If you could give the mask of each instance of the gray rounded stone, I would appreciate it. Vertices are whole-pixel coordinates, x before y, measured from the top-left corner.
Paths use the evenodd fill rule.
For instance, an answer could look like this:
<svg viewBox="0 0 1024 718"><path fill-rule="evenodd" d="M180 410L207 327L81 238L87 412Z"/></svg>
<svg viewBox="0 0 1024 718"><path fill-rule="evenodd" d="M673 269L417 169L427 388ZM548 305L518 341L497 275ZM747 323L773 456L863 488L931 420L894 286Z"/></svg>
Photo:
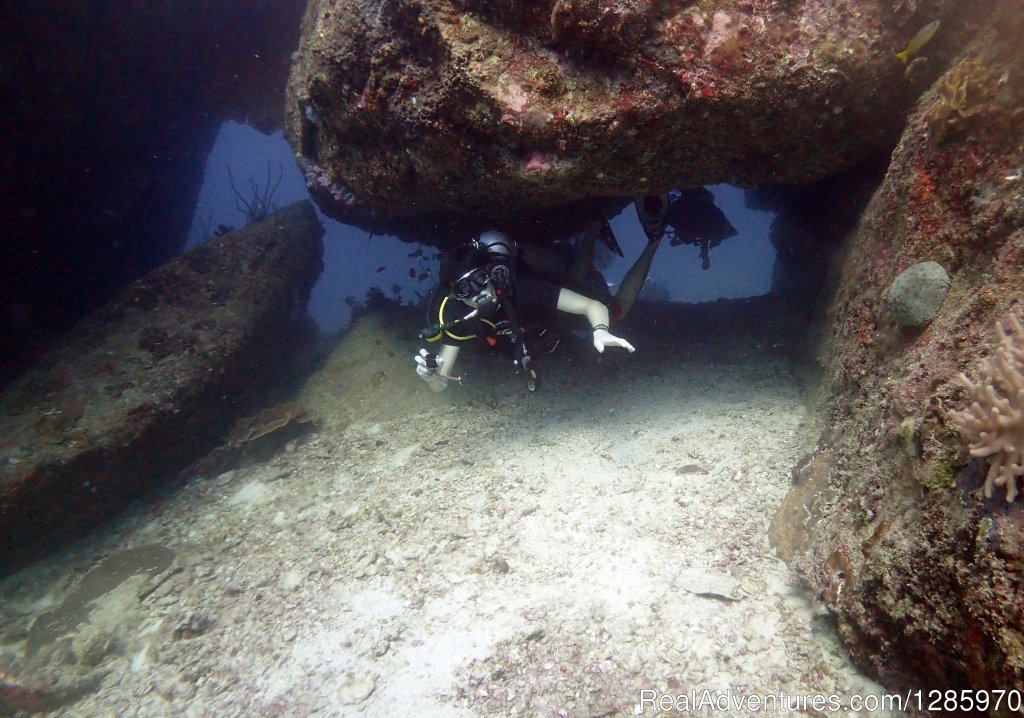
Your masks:
<svg viewBox="0 0 1024 718"><path fill-rule="evenodd" d="M896 277L889 289L887 299L887 308L890 315L897 324L904 326L921 326L931 322L938 312L950 285L949 275L941 265L933 261L926 261L912 265Z"/></svg>

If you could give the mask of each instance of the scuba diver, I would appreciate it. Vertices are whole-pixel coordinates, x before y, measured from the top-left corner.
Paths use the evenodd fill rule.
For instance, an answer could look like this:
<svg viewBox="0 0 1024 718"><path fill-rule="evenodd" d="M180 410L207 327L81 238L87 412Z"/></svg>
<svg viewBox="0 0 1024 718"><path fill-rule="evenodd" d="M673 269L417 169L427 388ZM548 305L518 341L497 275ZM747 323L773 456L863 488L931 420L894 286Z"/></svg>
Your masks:
<svg viewBox="0 0 1024 718"><path fill-rule="evenodd" d="M704 187L681 190L678 195L670 199L665 222L671 246L678 246L682 244L691 244L699 247L703 270L710 269L710 250L720 244L724 240L737 235L737 231L724 214L716 205L714 195Z"/></svg>
<svg viewBox="0 0 1024 718"><path fill-rule="evenodd" d="M636 208L649 243L626 275L613 298L606 282L592 264L594 245L599 238L621 254L607 221L602 218L593 224L571 258L551 246L531 243L519 244L501 232L490 230L446 255L440 269L440 283L427 312L431 324L420 333L425 341L442 345L436 354L422 348L414 358L417 373L435 393L444 390L451 381L462 382L452 372L462 344L482 339L490 348L502 344L511 351L515 371L526 375L528 390L535 391L539 381L530 346L546 340L544 326L558 311L587 317L595 349L602 354L607 347L621 347L632 353L635 348L626 340L611 333L608 327L627 313L637 299L664 232L668 201L667 195L637 198Z"/></svg>

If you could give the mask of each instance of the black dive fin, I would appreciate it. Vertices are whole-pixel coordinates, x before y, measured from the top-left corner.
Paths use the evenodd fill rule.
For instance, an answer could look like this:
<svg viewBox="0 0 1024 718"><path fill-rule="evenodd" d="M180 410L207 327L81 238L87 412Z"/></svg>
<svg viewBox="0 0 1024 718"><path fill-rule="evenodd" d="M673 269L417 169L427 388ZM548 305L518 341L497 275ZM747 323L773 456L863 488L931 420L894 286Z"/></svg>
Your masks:
<svg viewBox="0 0 1024 718"><path fill-rule="evenodd" d="M660 239L664 233L669 205L669 198L667 194L639 196L634 202L638 218L650 243Z"/></svg>
<svg viewBox="0 0 1024 718"><path fill-rule="evenodd" d="M617 240L611 227L607 221L602 219L598 231L597 238L606 246L620 257L624 257L624 254Z"/></svg>

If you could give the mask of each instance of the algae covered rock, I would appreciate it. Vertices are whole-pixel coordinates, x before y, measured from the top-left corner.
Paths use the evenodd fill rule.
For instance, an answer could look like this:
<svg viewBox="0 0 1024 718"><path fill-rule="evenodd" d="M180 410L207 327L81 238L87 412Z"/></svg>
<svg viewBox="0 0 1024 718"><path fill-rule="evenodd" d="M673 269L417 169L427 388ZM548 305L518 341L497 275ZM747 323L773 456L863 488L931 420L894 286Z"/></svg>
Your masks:
<svg viewBox="0 0 1024 718"><path fill-rule="evenodd" d="M580 214L594 198L622 198L666 189L713 184L808 183L847 169L895 144L913 102L984 21L992 5L919 0L912 5L875 0L655 3L648 0L510 0L500 3L470 3L463 0L412 0L405 2L310 0L288 87L286 130L314 198L327 215L367 229L431 242L492 226L549 230L565 215ZM894 56L926 23L938 20L942 29L915 58L912 73Z"/></svg>
<svg viewBox="0 0 1024 718"><path fill-rule="evenodd" d="M112 515L136 497L212 449L246 407L247 397L278 382L300 342L305 302L322 268L322 228L310 202L301 202L268 216L264 221L207 242L135 281L114 301L83 320L35 366L0 396L0 575L16 570L58 545L74 540Z"/></svg>
<svg viewBox="0 0 1024 718"><path fill-rule="evenodd" d="M886 302L886 307L891 318L899 325L914 327L927 324L937 315L950 285L949 275L941 265L933 261L925 261L913 265L898 275L890 287Z"/></svg>
<svg viewBox="0 0 1024 718"><path fill-rule="evenodd" d="M1008 503L1011 471L991 474L981 456L1002 440L988 428L961 434L964 407L999 406L999 416L986 418L1015 432L1007 394L983 389L991 357L1003 362L995 382L1016 387L1016 364L1011 365L996 321L1020 304L1024 275L1023 188L1015 170L1021 165L1020 119L1024 110L1024 20L1018 0L1005 0L996 19L922 99L892 157L888 171L850 240L828 316L826 404L822 407L827 422L818 452L809 458L773 527L773 539L787 547L797 576L811 594L821 597L854 661L893 693L927 685L929 690L977 691L1024 686L1024 623L1020 587L1024 581L1024 512L1019 501ZM957 114L957 126L941 137L928 130L948 100L945 88L967 63L986 69L971 75L968 95L984 99L976 113ZM885 318L886 306L915 292L922 307L906 310L914 322L932 316L921 332L906 333ZM970 372L982 395L966 388L959 375ZM1006 705L985 715L1017 715ZM989 461L1014 463L1006 451ZM950 276L933 264L941 256ZM946 707L947 715L976 715ZM1001 332L1016 335L1008 322Z"/></svg>

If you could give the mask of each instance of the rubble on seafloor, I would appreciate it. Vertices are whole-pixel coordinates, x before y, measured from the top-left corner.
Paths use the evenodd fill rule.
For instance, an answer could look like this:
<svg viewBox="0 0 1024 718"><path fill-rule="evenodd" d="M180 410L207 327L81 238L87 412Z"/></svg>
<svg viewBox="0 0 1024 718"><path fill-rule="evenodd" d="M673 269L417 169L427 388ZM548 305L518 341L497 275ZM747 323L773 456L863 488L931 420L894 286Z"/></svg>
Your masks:
<svg viewBox="0 0 1024 718"><path fill-rule="evenodd" d="M187 482L138 506L70 551L0 582L0 665L24 684L68 684L105 670L101 682L54 715L142 714L156 717L188 710L231 716L260 714L389 715L399 706L423 716L630 715L646 689L678 695L691 687L717 692L851 695L881 690L854 671L818 609L790 585L788 570L764 545L768 519L790 484L789 468L804 447L808 418L791 342L804 330L805 313L784 314L769 298L689 311L685 336L673 328L670 306L639 305L624 332L638 352L598 355L587 341L573 342L547 359L542 389L533 394L495 357L496 372L465 381L494 380L493 401L482 401L473 386L454 386L438 398L416 377L406 343L387 315L365 318L306 381L306 397L319 397L317 423L266 460L220 472L198 472ZM320 392L341 376L338 366L372 347L404 372L360 394ZM391 408L363 418L353 411L365 402ZM417 394L403 397L406 376ZM381 370L375 361L353 372Z"/></svg>

